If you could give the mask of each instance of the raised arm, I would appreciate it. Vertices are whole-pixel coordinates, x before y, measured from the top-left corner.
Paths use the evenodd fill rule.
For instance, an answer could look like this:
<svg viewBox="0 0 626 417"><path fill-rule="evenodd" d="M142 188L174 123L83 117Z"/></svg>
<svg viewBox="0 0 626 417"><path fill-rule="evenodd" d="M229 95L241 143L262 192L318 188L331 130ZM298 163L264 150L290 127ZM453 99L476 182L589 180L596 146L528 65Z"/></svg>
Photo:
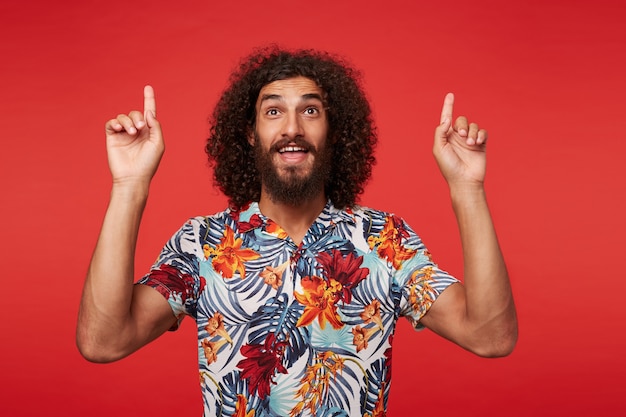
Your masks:
<svg viewBox="0 0 626 417"><path fill-rule="evenodd" d="M484 183L485 176L487 132L461 115L452 125L454 95L448 94L444 101L440 125L436 128L433 152L440 169L449 186L453 209L457 219L462 243L464 260L464 285L455 284L442 293L422 321L425 326L480 356L504 356L513 351L517 338L517 319L507 269L502 255L485 196Z"/></svg>
<svg viewBox="0 0 626 417"><path fill-rule="evenodd" d="M128 114L121 114L105 124L106 143L109 165L112 176L112 187L109 204L87 274L80 306L77 327L77 345L81 353L86 359L96 362L110 362L126 356L157 337L174 324L175 318L166 300L152 288L134 284L134 257L139 225L148 195L150 182L157 169L164 150L164 144L160 125L156 118L156 103L153 88L147 85L144 90L144 112L133 111Z"/></svg>

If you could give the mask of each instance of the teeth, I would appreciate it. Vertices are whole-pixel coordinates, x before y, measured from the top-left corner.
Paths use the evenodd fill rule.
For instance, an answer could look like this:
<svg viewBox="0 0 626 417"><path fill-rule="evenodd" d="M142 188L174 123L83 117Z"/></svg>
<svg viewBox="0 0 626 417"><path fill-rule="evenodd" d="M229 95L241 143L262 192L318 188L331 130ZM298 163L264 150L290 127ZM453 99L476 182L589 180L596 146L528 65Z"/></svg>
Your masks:
<svg viewBox="0 0 626 417"><path fill-rule="evenodd" d="M280 153L289 152L303 152L307 151L303 148L301 147L292 146L288 146L288 147L281 148L279 151Z"/></svg>

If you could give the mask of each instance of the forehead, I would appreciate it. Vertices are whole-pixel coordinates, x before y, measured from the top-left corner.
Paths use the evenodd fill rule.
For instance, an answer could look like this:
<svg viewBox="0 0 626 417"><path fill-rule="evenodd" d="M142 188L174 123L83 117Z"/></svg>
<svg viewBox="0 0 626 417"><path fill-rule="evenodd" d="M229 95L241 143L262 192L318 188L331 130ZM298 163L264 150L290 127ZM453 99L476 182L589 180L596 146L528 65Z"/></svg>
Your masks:
<svg viewBox="0 0 626 417"><path fill-rule="evenodd" d="M306 77L300 76L296 77L274 81L262 87L257 100L257 104L269 97L276 98L294 98L298 99L304 96L316 95L323 98L323 90L312 80Z"/></svg>

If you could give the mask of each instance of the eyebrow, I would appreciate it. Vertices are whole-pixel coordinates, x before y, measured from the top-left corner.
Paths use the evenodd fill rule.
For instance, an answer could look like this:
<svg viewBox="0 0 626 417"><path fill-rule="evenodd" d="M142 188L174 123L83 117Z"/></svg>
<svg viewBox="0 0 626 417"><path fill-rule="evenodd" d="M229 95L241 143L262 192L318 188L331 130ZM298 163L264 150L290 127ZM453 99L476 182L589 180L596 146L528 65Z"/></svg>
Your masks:
<svg viewBox="0 0 626 417"><path fill-rule="evenodd" d="M308 93L301 96L301 101L304 101L314 99L320 100L318 101L323 102L323 99L321 95L316 93ZM282 96L278 94L263 94L260 101L262 103L263 101L270 100L277 100L281 101L284 100L283 96Z"/></svg>

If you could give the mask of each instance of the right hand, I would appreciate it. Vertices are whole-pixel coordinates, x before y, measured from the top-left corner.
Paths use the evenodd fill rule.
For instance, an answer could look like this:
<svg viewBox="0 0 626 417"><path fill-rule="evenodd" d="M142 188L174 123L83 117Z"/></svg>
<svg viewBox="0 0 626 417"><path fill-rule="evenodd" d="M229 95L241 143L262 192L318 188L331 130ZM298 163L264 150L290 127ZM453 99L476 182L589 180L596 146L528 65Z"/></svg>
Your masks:
<svg viewBox="0 0 626 417"><path fill-rule="evenodd" d="M160 124L156 118L156 104L153 87L145 85L144 92L144 112L132 111L127 115L121 114L107 122L105 126L107 151L110 170L112 175L114 184L137 183L147 185L151 180L157 169L165 148Z"/></svg>
<svg viewBox="0 0 626 417"><path fill-rule="evenodd" d="M481 190L484 183L486 168L486 151L487 131L481 128L475 123L469 123L466 117L460 115L453 124L453 117L454 95L450 93L445 97L441 115L440 123L435 130L435 139L433 149L434 156L442 174L451 188L457 185L477 187Z"/></svg>

